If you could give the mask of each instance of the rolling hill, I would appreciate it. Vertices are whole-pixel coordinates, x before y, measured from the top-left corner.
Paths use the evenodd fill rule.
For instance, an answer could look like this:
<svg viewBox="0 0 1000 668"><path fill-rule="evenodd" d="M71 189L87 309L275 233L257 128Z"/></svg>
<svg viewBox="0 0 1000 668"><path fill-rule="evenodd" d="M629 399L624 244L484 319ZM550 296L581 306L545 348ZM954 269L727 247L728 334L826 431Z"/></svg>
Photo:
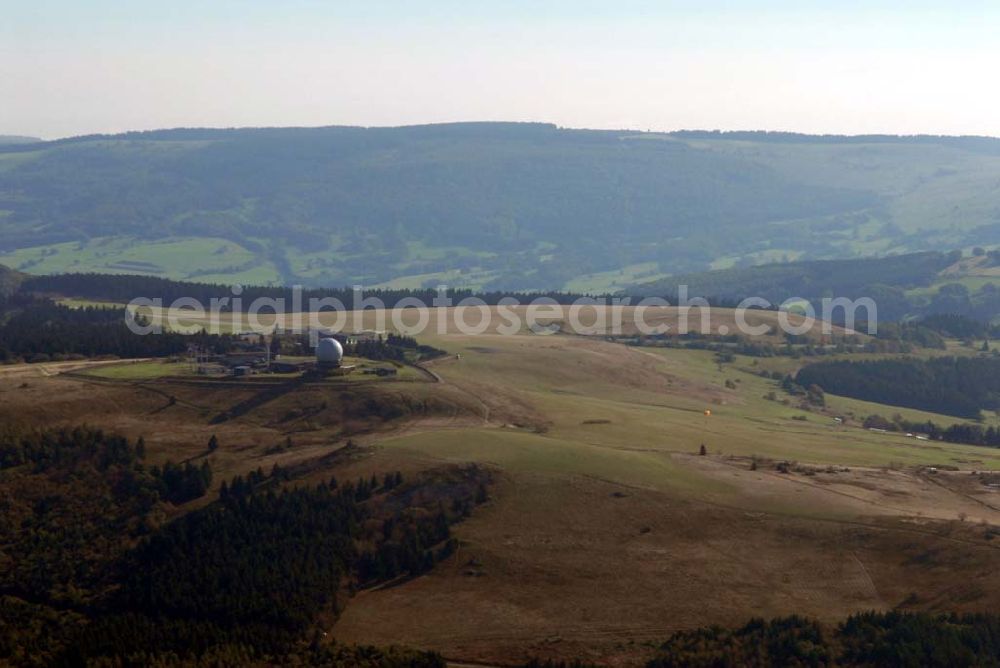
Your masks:
<svg viewBox="0 0 1000 668"><path fill-rule="evenodd" d="M644 284L637 290L644 293L657 292L676 293L679 286L687 284L690 294L737 299L750 295L760 295L772 301L781 301L793 295L802 298L818 298L830 293L854 293L873 284L891 285L905 288L930 285L940 272L961 258L961 253L924 252L893 257L773 263L751 267L728 269L679 275Z"/></svg>
<svg viewBox="0 0 1000 668"><path fill-rule="evenodd" d="M828 626L862 610L977 613L998 606L1000 450L948 439L951 432L998 434L996 412L946 414L953 404L937 390L951 365L976 369L977 384L966 388L975 406L996 407L989 394L1000 361L978 347L902 348L817 326L793 343L778 334L782 313L762 309L746 314L749 326L767 325L748 347L721 335L739 322L728 308L692 319L693 337L680 334L680 309L660 306L645 314L647 324L669 324L674 336L642 338L631 325L636 307L622 309L623 334L615 337L615 319L580 312L581 329L544 334L528 326L528 307L480 314L433 308L417 341L434 351L433 357L351 357L352 375L261 373L229 377L204 375L180 354L200 340L235 354L247 340L166 334L113 339L123 314L86 299L33 307L24 299L13 302L0 337L0 424L0 492L14 500L0 542L9 559L0 567L8 624L0 660L23 647L44 658L72 646L95 655L137 645L149 651L175 651L173 628L193 628L205 639L191 651L220 655L234 641L225 629L254 629L248 651L290 651L313 637L336 639L335 647L400 645L437 652L460 665L524 665L532 656L559 661L583 656L601 665L643 665L659 642L689 628L743 624L748 616L806 615ZM24 278L19 297L143 294L225 294L228 288L141 277L67 275ZM348 491L360 514L344 560L343 587L328 568L310 568L312 545L330 556L337 530L304 509L334 510L319 485ZM862 364L937 369L920 387L902 375L880 376L892 391L879 396L832 383L829 371ZM323 329L413 331L424 316L409 307L396 316L369 307L340 316L328 310L313 323ZM304 360L305 345L288 331L300 317L247 311L221 314L222 332L281 329L276 340L287 360ZM143 312L172 329L211 330L209 317L178 307ZM308 495L267 522L242 522L243 512L285 498L283 490ZM564 306L538 317L561 326L574 322L572 307ZM439 528L406 533L389 510ZM72 440L29 440L43 427L75 434ZM362 371L391 361L398 372L382 377ZM243 294L279 294L278 288L258 288ZM509 332L510 314L523 325ZM201 580L192 571L221 574Z"/></svg>
<svg viewBox="0 0 1000 668"><path fill-rule="evenodd" d="M170 130L0 145L0 262L29 273L96 271L250 283L363 284L413 288L443 282L477 288L606 290L670 274L783 259L851 257L992 243L1000 230L1000 139L936 137L844 137L754 133L683 132L671 134L563 129L547 124L467 123L393 128L354 127Z"/></svg>
<svg viewBox="0 0 1000 668"><path fill-rule="evenodd" d="M0 134L0 144L17 144L38 143L42 141L41 138L17 135L4 135Z"/></svg>
<svg viewBox="0 0 1000 668"><path fill-rule="evenodd" d="M762 297L776 306L788 300L807 300L821 313L821 299L828 297L855 299L866 297L875 299L881 320L896 320L908 317L938 314L957 315L988 321L995 319L1000 312L1000 254L977 249L972 256L964 256L960 251L944 252L929 251L875 258L786 262L681 274L632 286L626 291L637 296L662 295L675 300L685 285L688 295L736 301L749 297Z"/></svg>
<svg viewBox="0 0 1000 668"><path fill-rule="evenodd" d="M198 541L172 533L198 517L217 518L225 488L260 471L287 471L291 479L261 487L262 497L283 488L309 490L334 478L343 486L400 471L406 483L436 479L439 487L461 489L447 471L485 470L493 479L484 501L452 528L457 548L426 573L374 586L359 584L334 612L317 617L314 625L340 646L392 644L437 651L460 665L524 665L532 656L559 661L582 657L599 665L642 665L672 633L701 626L743 624L748 616L805 615L831 625L861 610L970 613L995 610L1000 600L1000 514L996 500L1000 453L996 449L912 438L863 428L873 412L948 425L954 418L827 394L821 407L785 392L779 378L804 362L796 358L734 356L726 362L710 350L621 345L600 336L465 334L453 327L420 339L449 353L426 364L429 378L306 382L168 377L178 363L84 362L17 364L0 366L0 420L29 427L86 425L145 444L147 473L171 460L209 464L211 488L194 501L158 504L149 524L136 524L136 531L169 532L170 544L196 546L189 557L167 549L152 554L156 568L134 568L144 586L148 572L182 588L174 606L205 599L190 588L192 564L230 565L242 578L245 549L221 551L215 546L232 534L213 521ZM7 618L45 621L48 611L99 615L104 599L90 575L131 537L107 520L109 490L122 469L112 466L102 478L70 459L60 470L39 473L34 466L3 469L2 488L13 503L7 532L9 554L53 555L48 563L65 564L65 542L100 531L102 551L79 539L68 546L89 557L68 573L95 593L81 605L77 589L40 588L67 570L49 568L20 587L36 615ZM266 602L265 611L287 609L287 578L220 580L223 591ZM81 623L20 624L20 642L33 650L32 658L82 627ZM266 573L284 573L282 554L311 559L307 543L289 541L295 550L268 551ZM9 559L0 573L10 583L34 561ZM273 525L309 541L316 535L282 523ZM369 328L378 316L370 309L356 315ZM166 619L199 619L175 607ZM333 591L321 582L309 587L320 594ZM359 526L387 527L378 517ZM270 627L252 627L256 640ZM161 566L169 554L177 568Z"/></svg>

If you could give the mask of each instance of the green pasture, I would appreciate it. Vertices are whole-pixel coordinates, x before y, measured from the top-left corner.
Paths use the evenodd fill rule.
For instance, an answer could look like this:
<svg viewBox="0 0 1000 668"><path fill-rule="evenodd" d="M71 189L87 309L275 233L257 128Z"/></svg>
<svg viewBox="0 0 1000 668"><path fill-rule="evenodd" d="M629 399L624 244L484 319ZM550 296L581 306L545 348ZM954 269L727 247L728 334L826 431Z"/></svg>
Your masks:
<svg viewBox="0 0 1000 668"><path fill-rule="evenodd" d="M0 255L0 263L18 270L34 274L89 272L120 274L140 274L208 282L239 282L247 284L266 284L278 281L280 276L271 263L258 260L254 253L229 240L217 238L171 238L160 240L146 240L129 237L104 237L87 241L71 242L25 248Z"/></svg>
<svg viewBox="0 0 1000 668"><path fill-rule="evenodd" d="M459 339L448 350L462 350L462 360L437 367L443 378L495 384L502 392L514 392L546 419L544 437L620 453L695 453L702 443L714 454L763 457L820 464L856 466L945 465L981 460L980 468L1000 468L1000 452L986 448L919 441L901 434L884 434L836 423L834 415L852 413L860 418L875 412L889 416L899 412L910 420L930 419L946 425L956 420L943 416L829 396L828 414L801 410L795 403L783 404L784 395L777 382L755 374L749 357L720 366L708 351L668 349L643 349L653 370L673 380L658 390L613 381L598 374L588 375L584 355L549 347L545 336L491 337L478 346L473 339ZM773 391L777 400L765 398ZM735 389L724 387L728 379Z"/></svg>
<svg viewBox="0 0 1000 668"><path fill-rule="evenodd" d="M173 376L192 375L191 366L186 362L152 360L148 361L116 364L95 367L87 370L85 373L92 376L116 380L145 380Z"/></svg>

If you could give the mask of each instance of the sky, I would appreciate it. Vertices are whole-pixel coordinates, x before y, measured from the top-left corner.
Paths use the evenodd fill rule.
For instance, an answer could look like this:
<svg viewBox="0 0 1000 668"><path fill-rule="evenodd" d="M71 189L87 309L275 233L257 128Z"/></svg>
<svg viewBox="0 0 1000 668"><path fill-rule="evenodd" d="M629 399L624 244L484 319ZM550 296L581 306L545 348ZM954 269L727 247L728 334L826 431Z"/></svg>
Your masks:
<svg viewBox="0 0 1000 668"><path fill-rule="evenodd" d="M828 1L535 0L477 1L232 0L151 2L144 0L0 0L0 133L50 137L171 127L402 125L470 120L547 121L566 127L650 130L703 129L764 129L814 133L969 134L1000 136L1000 38L1000 3L966 0L946 2Z"/></svg>

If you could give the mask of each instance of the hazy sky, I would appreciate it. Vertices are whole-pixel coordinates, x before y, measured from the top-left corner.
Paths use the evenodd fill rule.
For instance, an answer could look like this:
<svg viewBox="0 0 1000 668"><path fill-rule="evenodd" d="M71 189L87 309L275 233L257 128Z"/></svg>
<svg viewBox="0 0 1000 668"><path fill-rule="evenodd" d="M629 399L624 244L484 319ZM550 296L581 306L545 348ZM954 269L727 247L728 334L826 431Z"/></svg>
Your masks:
<svg viewBox="0 0 1000 668"><path fill-rule="evenodd" d="M394 125L463 120L532 120L576 127L670 130L682 128L763 129L842 133L1000 134L1000 3L964 0L893 2L861 0L725 2L618 0L456 1L220 0L153 2L141 0L0 0L0 134L28 134L49 138L75 134L180 126L310 125Z"/></svg>

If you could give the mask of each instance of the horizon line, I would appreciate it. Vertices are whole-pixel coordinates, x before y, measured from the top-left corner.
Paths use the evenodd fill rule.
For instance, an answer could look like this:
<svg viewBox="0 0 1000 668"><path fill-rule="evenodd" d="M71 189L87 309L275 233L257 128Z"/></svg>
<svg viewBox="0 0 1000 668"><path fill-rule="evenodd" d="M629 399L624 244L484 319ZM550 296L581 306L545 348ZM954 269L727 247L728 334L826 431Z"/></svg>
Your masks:
<svg viewBox="0 0 1000 668"><path fill-rule="evenodd" d="M789 136L808 138L881 139L977 139L1000 140L1000 135L974 134L944 134L927 132L915 133L872 132L864 133L811 132L782 129L764 129L678 128L666 130L641 129L624 127L618 128L609 128L577 126L567 126L547 121L465 120L385 125L330 124L326 125L277 125L189 126L185 125L122 130L110 132L98 132L51 137L0 132L0 137L4 136L24 140L0 145L7 149L14 147L24 148L32 145L58 143L92 139L133 137L137 135L188 131L221 132L294 130L352 129L357 130L402 130L407 129L478 125L539 126L564 131L623 133L673 136L686 134L739 135L756 135Z"/></svg>

